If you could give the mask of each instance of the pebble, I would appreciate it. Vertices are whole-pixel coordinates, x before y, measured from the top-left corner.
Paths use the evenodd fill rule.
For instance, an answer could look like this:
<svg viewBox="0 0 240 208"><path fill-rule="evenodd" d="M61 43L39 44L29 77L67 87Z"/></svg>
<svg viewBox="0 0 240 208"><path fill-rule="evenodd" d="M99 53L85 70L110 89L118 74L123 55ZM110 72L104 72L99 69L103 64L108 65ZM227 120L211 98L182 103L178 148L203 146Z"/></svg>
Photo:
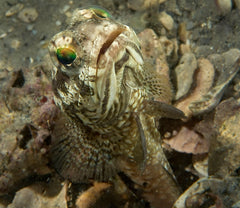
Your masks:
<svg viewBox="0 0 240 208"><path fill-rule="evenodd" d="M172 30L174 25L174 21L172 17L165 12L161 12L159 15L159 18L158 19L164 27L165 28L169 31L170 31Z"/></svg>
<svg viewBox="0 0 240 208"><path fill-rule="evenodd" d="M62 24L61 21L57 20L56 22L56 26L60 26Z"/></svg>
<svg viewBox="0 0 240 208"><path fill-rule="evenodd" d="M18 15L18 18L24 22L29 23L33 22L37 19L38 15L38 13L36 9L34 8L32 8L28 7L30 8L26 8L21 11Z"/></svg>
<svg viewBox="0 0 240 208"><path fill-rule="evenodd" d="M12 26L6 31L9 33L13 32L14 31L14 27Z"/></svg>
<svg viewBox="0 0 240 208"><path fill-rule="evenodd" d="M182 23L180 23L178 29L178 35L181 42L186 43L186 42L188 38L188 33L186 27L186 23L184 22Z"/></svg>
<svg viewBox="0 0 240 208"><path fill-rule="evenodd" d="M144 0L128 0L127 6L129 7L127 8L137 11L142 10L144 7Z"/></svg>
<svg viewBox="0 0 240 208"><path fill-rule="evenodd" d="M200 154L196 155L193 155L193 166L195 170L199 173L201 177L208 177L208 156L207 158L206 154Z"/></svg>
<svg viewBox="0 0 240 208"><path fill-rule="evenodd" d="M215 51L213 47L208 45L198 45L200 46L196 46L194 50L194 53L197 58L204 57L205 57L214 53Z"/></svg>
<svg viewBox="0 0 240 208"><path fill-rule="evenodd" d="M13 39L11 42L10 47L11 45L11 48L15 49L15 50L19 48L21 44L21 42L17 39Z"/></svg>
<svg viewBox="0 0 240 208"><path fill-rule="evenodd" d="M126 2L128 2L127 4L128 8L129 8L136 11L140 11L145 10L149 8L152 8L156 7L157 4L160 4L166 1L167 0L129 0Z"/></svg>
<svg viewBox="0 0 240 208"><path fill-rule="evenodd" d="M158 3L161 4L165 2L167 0L159 0Z"/></svg>
<svg viewBox="0 0 240 208"><path fill-rule="evenodd" d="M70 5L65 5L61 10L60 8L60 13L64 14L65 13L70 9Z"/></svg>
<svg viewBox="0 0 240 208"><path fill-rule="evenodd" d="M238 81L234 86L233 88L235 91L240 93L240 80L238 80Z"/></svg>
<svg viewBox="0 0 240 208"><path fill-rule="evenodd" d="M237 8L240 9L240 0L234 0L234 2Z"/></svg>
<svg viewBox="0 0 240 208"><path fill-rule="evenodd" d="M1 39L7 36L7 33L3 32L5 33L0 34L0 39Z"/></svg>
<svg viewBox="0 0 240 208"><path fill-rule="evenodd" d="M218 7L221 14L225 15L231 11L232 7L232 0L217 0L215 1L217 6Z"/></svg>
<svg viewBox="0 0 240 208"><path fill-rule="evenodd" d="M0 72L0 80L7 78L8 74L8 71L5 69L1 69Z"/></svg>
<svg viewBox="0 0 240 208"><path fill-rule="evenodd" d="M6 10L5 16L8 17L9 17L17 13L23 9L24 5L20 3L17 4L13 6L7 11Z"/></svg>
<svg viewBox="0 0 240 208"><path fill-rule="evenodd" d="M33 35L36 35L37 34L37 30L33 29L32 32Z"/></svg>
<svg viewBox="0 0 240 208"><path fill-rule="evenodd" d="M34 27L34 25L30 24L27 26L27 30L30 31L32 31Z"/></svg>
<svg viewBox="0 0 240 208"><path fill-rule="evenodd" d="M182 55L186 53L191 53L191 49L189 44L180 44L179 49L179 53Z"/></svg>

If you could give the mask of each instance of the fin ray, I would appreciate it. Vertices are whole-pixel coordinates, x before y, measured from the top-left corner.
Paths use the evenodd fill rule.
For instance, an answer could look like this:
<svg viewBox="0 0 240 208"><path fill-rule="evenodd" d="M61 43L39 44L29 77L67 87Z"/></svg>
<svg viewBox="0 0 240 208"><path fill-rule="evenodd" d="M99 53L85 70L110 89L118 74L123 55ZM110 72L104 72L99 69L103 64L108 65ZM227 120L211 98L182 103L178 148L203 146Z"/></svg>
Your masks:
<svg viewBox="0 0 240 208"><path fill-rule="evenodd" d="M73 119L68 119L65 115L57 121L54 129L52 134L52 138L53 142L52 147L50 151L50 158L52 166L65 178L70 180L72 182L83 182L88 179L100 180L105 179L109 179L115 171L115 166L112 160L113 159L111 146L99 134L94 132L90 129L84 126L80 121L76 121ZM110 173L102 171L105 169L111 169Z"/></svg>

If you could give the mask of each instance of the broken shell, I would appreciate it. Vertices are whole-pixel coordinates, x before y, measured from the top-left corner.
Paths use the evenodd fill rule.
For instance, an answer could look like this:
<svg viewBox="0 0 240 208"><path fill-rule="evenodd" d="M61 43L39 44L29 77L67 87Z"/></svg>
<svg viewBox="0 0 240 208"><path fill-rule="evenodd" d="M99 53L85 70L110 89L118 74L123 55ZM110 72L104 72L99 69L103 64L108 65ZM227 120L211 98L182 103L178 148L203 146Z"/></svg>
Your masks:
<svg viewBox="0 0 240 208"><path fill-rule="evenodd" d="M190 104L189 107L193 113L193 115L197 115L208 112L215 108L219 102L223 95L228 85L232 80L235 76L239 70L240 62L240 51L237 49L232 49L225 53L224 53L220 56L222 61L219 64L219 58L215 59L216 56L212 55L213 56L209 56L210 61L215 65L215 69L220 73L215 84L210 91L199 100Z"/></svg>
<svg viewBox="0 0 240 208"><path fill-rule="evenodd" d="M210 90L213 83L214 77L214 69L212 64L206 59L201 59L199 60L198 61L198 68L196 76L195 87L193 91L189 96L183 99L176 103L176 107L183 111L188 118L189 118L192 116L192 112L189 107L191 104L191 103L199 100ZM191 79L189 82L192 81Z"/></svg>
<svg viewBox="0 0 240 208"><path fill-rule="evenodd" d="M193 75L194 73L197 68L197 61L193 53L185 53L180 60L178 65L175 69L177 87L177 91L175 99L177 100L178 99L187 94L190 89L191 86L193 81Z"/></svg>
<svg viewBox="0 0 240 208"><path fill-rule="evenodd" d="M237 49L232 49L220 55L216 54L211 55L207 58L211 61L209 61L206 59L199 59L198 64L198 69L196 72L196 76L195 87L188 92L188 96L176 102L175 106L184 112L189 119L193 114L194 116L208 112L209 112L215 108L221 99L227 87L232 80L236 75L239 70L240 60L240 51ZM188 80L187 82L191 83L192 81L188 75ZM183 81L177 77L179 76L176 72L177 79ZM179 96L177 91L177 93L177 99ZM215 70L217 71L215 74Z"/></svg>
<svg viewBox="0 0 240 208"><path fill-rule="evenodd" d="M165 140L165 141L171 148L176 150L176 151L195 154L200 154L208 152L209 146L208 140L207 140L204 138L199 134L193 130L190 129L184 126L180 129L180 130L177 135L172 137L171 139Z"/></svg>

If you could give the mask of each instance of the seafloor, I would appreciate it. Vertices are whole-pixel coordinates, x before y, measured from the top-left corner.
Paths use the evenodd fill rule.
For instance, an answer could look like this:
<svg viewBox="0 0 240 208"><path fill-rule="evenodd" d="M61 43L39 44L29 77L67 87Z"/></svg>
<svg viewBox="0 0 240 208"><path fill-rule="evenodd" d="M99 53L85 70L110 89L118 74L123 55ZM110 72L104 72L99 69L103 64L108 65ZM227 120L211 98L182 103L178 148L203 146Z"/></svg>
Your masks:
<svg viewBox="0 0 240 208"><path fill-rule="evenodd" d="M116 20L128 25L134 29L139 36L141 42L143 54L145 59L155 65L157 71L168 75L172 81L174 94L173 105L183 111L187 117L184 121L163 118L158 122L163 146L183 194L179 198L173 207L178 208L240 208L240 76L239 72L240 60L240 0L130 0L126 1L110 0L1 0L0 15L0 150L0 208L33 208L57 207L61 208L70 207L121 207L125 208L138 207L154 207L150 204L157 204L157 198L144 197L132 182L121 174L109 183L72 184L61 178L49 164L48 157L48 151L51 144L51 128L59 114L59 109L54 105L51 84L41 70L48 66L43 59L48 54L47 45L53 35L65 29L75 8L96 5L106 8Z"/></svg>

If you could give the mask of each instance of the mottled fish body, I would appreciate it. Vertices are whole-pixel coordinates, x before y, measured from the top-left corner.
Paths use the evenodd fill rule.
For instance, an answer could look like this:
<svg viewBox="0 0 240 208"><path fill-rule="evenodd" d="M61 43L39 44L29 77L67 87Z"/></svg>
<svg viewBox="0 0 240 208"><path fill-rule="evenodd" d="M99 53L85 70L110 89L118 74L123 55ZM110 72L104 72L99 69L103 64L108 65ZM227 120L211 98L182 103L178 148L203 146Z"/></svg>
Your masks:
<svg viewBox="0 0 240 208"><path fill-rule="evenodd" d="M83 182L92 179L102 181L107 181L119 171L125 172L143 191L143 195L155 207L170 207L180 194L170 167L161 147L160 135L156 127L154 117L163 117L180 118L184 117L183 113L169 104L172 98L170 83L166 77L155 72L149 64L144 63L138 38L132 29L112 19L109 14L102 9L96 8L87 9L78 9L74 12L71 23L67 29L54 36L49 45L49 50L53 65L51 77L55 98L55 102L63 112L63 116L57 122L53 131L53 146L51 152L52 164L63 177L73 182ZM155 204L156 200L151 200L151 196L159 197L159 203ZM157 101L153 99L161 100L162 102Z"/></svg>

